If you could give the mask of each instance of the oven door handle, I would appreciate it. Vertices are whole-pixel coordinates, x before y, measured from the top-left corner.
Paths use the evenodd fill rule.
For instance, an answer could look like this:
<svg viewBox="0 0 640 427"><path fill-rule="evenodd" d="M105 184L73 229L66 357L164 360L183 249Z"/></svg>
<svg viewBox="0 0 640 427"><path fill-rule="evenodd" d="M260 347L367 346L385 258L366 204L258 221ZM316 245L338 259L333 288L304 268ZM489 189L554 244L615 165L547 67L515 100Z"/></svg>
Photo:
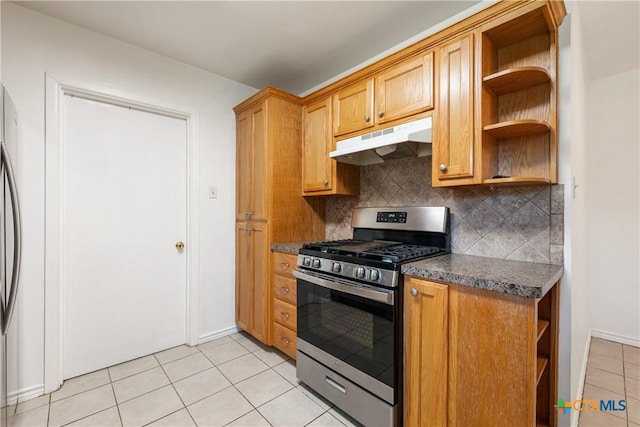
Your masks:
<svg viewBox="0 0 640 427"><path fill-rule="evenodd" d="M386 291L370 289L360 287L341 283L339 279L327 276L322 276L311 274L297 269L293 271L293 275L299 279L304 280L319 286L334 290L380 302L390 305L394 305L394 298L393 291Z"/></svg>

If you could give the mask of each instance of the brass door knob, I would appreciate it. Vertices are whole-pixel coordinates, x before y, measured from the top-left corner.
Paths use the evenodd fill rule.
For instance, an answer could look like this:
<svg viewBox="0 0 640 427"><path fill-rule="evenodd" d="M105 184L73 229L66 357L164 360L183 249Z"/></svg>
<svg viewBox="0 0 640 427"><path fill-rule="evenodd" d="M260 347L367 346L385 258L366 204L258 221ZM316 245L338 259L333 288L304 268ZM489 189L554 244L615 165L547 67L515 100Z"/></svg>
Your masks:
<svg viewBox="0 0 640 427"><path fill-rule="evenodd" d="M175 245L176 249L180 250L180 251L184 249L185 245L182 241L178 241Z"/></svg>

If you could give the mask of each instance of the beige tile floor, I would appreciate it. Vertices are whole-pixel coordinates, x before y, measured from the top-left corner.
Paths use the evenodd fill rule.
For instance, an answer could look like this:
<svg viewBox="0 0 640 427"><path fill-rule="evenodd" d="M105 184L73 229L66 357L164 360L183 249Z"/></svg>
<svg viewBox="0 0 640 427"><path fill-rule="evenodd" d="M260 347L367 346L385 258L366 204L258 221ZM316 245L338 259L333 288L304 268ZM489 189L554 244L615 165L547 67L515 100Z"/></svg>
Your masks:
<svg viewBox="0 0 640 427"><path fill-rule="evenodd" d="M225 426L353 426L359 425L298 381L295 374L295 364L280 352L264 346L243 333L237 333L194 347L181 346L65 381L60 389L50 394L9 407L8 427L29 426Z"/></svg>
<svg viewBox="0 0 640 427"><path fill-rule="evenodd" d="M635 427L640 426L640 348L635 347L597 338L593 338L591 342L583 395L583 400L626 400L626 411L581 411L579 419L579 427L589 427L604 426L611 427L622 426Z"/></svg>

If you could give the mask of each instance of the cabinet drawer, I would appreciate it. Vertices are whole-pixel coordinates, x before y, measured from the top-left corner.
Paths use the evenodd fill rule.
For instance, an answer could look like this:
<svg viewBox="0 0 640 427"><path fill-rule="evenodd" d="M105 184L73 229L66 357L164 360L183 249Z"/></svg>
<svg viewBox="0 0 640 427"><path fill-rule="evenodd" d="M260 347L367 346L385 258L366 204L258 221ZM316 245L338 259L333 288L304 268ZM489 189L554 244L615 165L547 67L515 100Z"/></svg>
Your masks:
<svg viewBox="0 0 640 427"><path fill-rule="evenodd" d="M274 283L274 294L275 298L280 299L293 305L297 305L297 284L296 279L277 275L273 275Z"/></svg>
<svg viewBox="0 0 640 427"><path fill-rule="evenodd" d="M278 299L274 299L273 315L273 319L277 322L284 326L285 326L294 331L298 330L297 329L297 316L296 305L285 302Z"/></svg>
<svg viewBox="0 0 640 427"><path fill-rule="evenodd" d="M279 252L273 252L274 268L274 273L291 277L293 277L292 271L296 268L297 260L297 255L281 253Z"/></svg>
<svg viewBox="0 0 640 427"><path fill-rule="evenodd" d="M294 359L296 358L296 332L293 331L277 323L273 323L273 345L277 348L282 351L286 354Z"/></svg>

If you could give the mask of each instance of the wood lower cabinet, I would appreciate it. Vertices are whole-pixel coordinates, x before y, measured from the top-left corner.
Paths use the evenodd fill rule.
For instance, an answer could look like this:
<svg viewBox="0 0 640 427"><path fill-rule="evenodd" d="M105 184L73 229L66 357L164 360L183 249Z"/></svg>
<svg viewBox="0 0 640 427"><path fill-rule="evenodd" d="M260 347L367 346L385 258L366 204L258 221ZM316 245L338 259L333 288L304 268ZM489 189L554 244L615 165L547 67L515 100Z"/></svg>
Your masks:
<svg viewBox="0 0 640 427"><path fill-rule="evenodd" d="M541 299L519 297L458 285L446 285L408 277L405 282L404 411L405 426L467 426L471 425L516 426L557 425L557 412L553 406L557 400L558 283Z"/></svg>
<svg viewBox="0 0 640 427"><path fill-rule="evenodd" d="M329 157L330 152L335 150L335 144L332 130L331 117L331 98L326 98L305 106L303 110L303 159L302 194L306 196L327 195L358 195L360 186L360 169L356 166L337 162Z"/></svg>
<svg viewBox="0 0 640 427"><path fill-rule="evenodd" d="M269 314L268 307L261 302L268 298L269 292L268 274L269 268L268 258L267 227L266 223L252 222L236 223L236 243L237 247L236 268L236 322L238 326L263 342L267 342L269 330L268 325Z"/></svg>
<svg viewBox="0 0 640 427"><path fill-rule="evenodd" d="M273 252L273 274L272 278L273 288L273 336L272 342L275 347L294 359L296 358L297 307L297 283L295 278L292 273L296 266L297 260L297 255Z"/></svg>
<svg viewBox="0 0 640 427"><path fill-rule="evenodd" d="M448 286L412 278L406 278L404 285L404 377L404 426L445 426L447 422L447 413L448 325Z"/></svg>
<svg viewBox="0 0 640 427"><path fill-rule="evenodd" d="M236 114L237 161L236 174L237 187L236 204L236 320L238 326L266 344L271 343L273 321L272 286L270 282L273 266L270 260L270 244L280 242L320 240L324 237L324 201L320 198L304 199L300 193L302 172L301 119L302 110L300 98L274 88L266 88L233 109Z"/></svg>

